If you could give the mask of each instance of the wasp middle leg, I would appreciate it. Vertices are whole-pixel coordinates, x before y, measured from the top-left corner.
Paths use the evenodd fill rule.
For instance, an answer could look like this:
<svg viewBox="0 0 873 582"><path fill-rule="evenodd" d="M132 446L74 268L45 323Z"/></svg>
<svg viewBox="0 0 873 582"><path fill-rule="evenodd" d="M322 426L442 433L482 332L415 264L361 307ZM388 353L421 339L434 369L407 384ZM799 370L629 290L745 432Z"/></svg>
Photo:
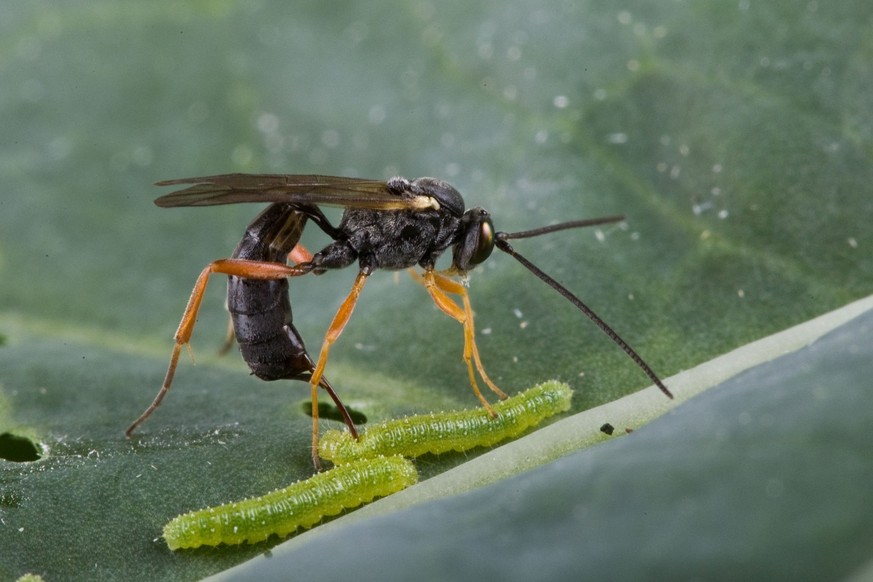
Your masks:
<svg viewBox="0 0 873 582"><path fill-rule="evenodd" d="M355 306L369 274L369 272L362 270L358 274L350 292L339 308L327 331L322 345L317 363L310 380L312 395L312 417L313 421L312 436L312 453L313 459L318 459L318 426L317 389L323 378L323 373L326 366L331 346L339 337L350 319ZM357 434L352 430L352 435L357 439Z"/></svg>

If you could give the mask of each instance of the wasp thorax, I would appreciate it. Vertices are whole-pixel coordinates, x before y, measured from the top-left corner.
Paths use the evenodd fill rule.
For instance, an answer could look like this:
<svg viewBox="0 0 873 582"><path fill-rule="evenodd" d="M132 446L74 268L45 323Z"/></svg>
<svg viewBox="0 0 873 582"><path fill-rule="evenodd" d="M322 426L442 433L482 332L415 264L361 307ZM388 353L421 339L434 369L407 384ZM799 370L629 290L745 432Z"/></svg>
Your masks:
<svg viewBox="0 0 873 582"><path fill-rule="evenodd" d="M464 212L465 203L462 196L453 186L446 182L435 178L427 177L422 177L416 179L410 183L410 191L417 195L424 195L434 198L439 203L441 207L447 209L450 213L456 217L460 217Z"/></svg>

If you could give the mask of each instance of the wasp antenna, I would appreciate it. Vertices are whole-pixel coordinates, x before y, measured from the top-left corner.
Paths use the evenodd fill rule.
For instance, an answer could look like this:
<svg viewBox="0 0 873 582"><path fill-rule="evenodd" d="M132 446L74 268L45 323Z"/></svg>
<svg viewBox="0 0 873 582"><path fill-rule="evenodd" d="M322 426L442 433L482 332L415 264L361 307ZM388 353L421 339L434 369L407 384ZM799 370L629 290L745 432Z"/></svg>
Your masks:
<svg viewBox="0 0 873 582"><path fill-rule="evenodd" d="M620 214L615 216L603 217L594 219L571 221L547 226L535 229L510 233L502 232L498 234L502 240L515 239L528 238L563 230L614 223L624 221L625 217Z"/></svg>
<svg viewBox="0 0 873 582"><path fill-rule="evenodd" d="M518 253L505 239L510 238L523 238L566 228L573 228L582 224L586 226L606 222L616 222L624 219L621 217L610 217L610 219L595 219L595 221L579 221L571 223L564 223L530 231L526 231L519 233L506 233L500 232L495 235L495 246L518 261L536 276L573 304L591 320L639 366L642 370L665 395L672 399L673 395L651 368L634 349L617 334L614 330L583 302L566 288L527 259Z"/></svg>

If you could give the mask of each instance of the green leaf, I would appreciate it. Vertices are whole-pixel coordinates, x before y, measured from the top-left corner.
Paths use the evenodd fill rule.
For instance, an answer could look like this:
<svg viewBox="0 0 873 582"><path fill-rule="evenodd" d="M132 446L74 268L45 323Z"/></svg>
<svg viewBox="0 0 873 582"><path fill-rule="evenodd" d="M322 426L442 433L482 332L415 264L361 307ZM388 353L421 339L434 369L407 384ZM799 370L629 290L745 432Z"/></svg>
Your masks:
<svg viewBox="0 0 873 582"><path fill-rule="evenodd" d="M873 476L868 428L873 420L873 397L867 387L873 368L873 301L867 300L864 314L805 348L739 374L630 435L562 458L548 465L463 495L448 497L382 516L301 536L274 551L272 555L235 568L219 579L281 579L292 569L336 580L351 572L362 579L403 580L558 580L584 576L593 579L738 579L843 579L863 566L869 569L873 492L866 485ZM428 481L430 491L458 479L455 470ZM756 343L760 349L791 343L790 333ZM403 497L421 498L410 489L384 501L386 505L404 506ZM532 435L543 442L563 424L573 424L574 417ZM720 367L711 362L689 373L699 380ZM607 405L588 412L613 420L618 413ZM503 449L494 453L508 461ZM731 353L734 363L743 356Z"/></svg>
<svg viewBox="0 0 873 582"><path fill-rule="evenodd" d="M176 513L265 492L311 474L305 384L258 382L237 357L213 357L226 327L221 277L209 286L193 341L198 366L183 360L166 402L130 442L122 431L150 402L163 377L172 335L197 274L209 261L229 255L258 206L163 210L152 205L157 180L235 171L333 174L375 177L434 175L454 183L469 205L489 208L499 230L517 231L567 219L625 214L626 226L559 233L516 243L516 248L577 293L665 377L873 293L870 88L873 84L870 2L667 3L548 2L411 3L153 2L131 5L101 0L76 4L32 3L7 6L0 27L0 116L4 121L0 158L0 336L0 433L29 439L42 455L36 462L0 461L0 548L0 578L35 572L56 578L200 578L264 552L270 545L171 554L156 536ZM641 390L648 380L624 354L570 305L508 257L498 253L470 278L480 352L491 377L511 394L550 377L571 382L575 413ZM326 370L347 403L372 421L423 411L475 406L461 358L462 333L409 277L374 274ZM353 269L292 281L295 325L315 348L354 277ZM425 479L470 460L474 454L437 456L418 465ZM638 413L650 418L666 400L652 389ZM803 466L808 447L800 442L786 454ZM303 241L314 250L327 241L307 230ZM561 453L534 453L530 467ZM504 537L528 525L494 530Z"/></svg>

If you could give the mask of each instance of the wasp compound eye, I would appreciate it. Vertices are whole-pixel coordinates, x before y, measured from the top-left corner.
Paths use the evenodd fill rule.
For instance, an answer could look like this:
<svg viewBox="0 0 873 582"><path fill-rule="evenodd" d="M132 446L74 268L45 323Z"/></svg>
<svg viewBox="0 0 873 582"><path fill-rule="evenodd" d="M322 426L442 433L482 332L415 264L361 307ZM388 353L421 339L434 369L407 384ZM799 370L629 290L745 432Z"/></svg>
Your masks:
<svg viewBox="0 0 873 582"><path fill-rule="evenodd" d="M489 215L483 208L473 208L465 213L462 219L462 237L453 249L453 265L459 272L465 272L475 267L488 259L492 252L495 244L495 237L493 224Z"/></svg>
<svg viewBox="0 0 873 582"><path fill-rule="evenodd" d="M484 220L479 224L477 245L470 261L473 266L477 265L485 261L491 254L494 248L494 229L492 221L486 214Z"/></svg>

